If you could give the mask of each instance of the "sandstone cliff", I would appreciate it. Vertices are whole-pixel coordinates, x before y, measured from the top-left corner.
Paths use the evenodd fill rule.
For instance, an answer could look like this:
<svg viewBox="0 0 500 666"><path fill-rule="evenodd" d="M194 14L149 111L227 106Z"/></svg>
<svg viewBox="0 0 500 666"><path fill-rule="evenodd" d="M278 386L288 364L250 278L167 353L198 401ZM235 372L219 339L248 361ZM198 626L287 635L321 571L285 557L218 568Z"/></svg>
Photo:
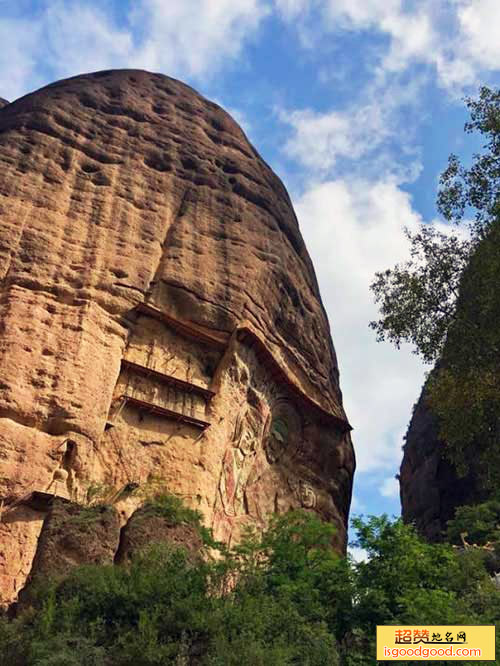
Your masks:
<svg viewBox="0 0 500 666"><path fill-rule="evenodd" d="M53 496L86 505L96 487L112 499L122 527L140 504L146 488L160 481L201 511L218 538L233 542L247 523L263 525L269 513L303 505L338 525L340 547L344 544L355 462L338 381L337 364L314 273L286 190L228 114L182 83L161 75L128 70L99 72L58 82L0 108L0 505L0 587L3 603L14 600L30 572L43 522L49 520Z"/></svg>

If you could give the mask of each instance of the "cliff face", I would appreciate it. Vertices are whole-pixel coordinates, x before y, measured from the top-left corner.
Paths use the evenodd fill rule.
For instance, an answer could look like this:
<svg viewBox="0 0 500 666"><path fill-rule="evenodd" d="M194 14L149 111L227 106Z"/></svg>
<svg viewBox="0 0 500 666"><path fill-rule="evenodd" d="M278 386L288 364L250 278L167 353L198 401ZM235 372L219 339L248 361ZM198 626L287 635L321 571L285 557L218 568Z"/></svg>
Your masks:
<svg viewBox="0 0 500 666"><path fill-rule="evenodd" d="M414 523L420 533L431 541L438 541L442 539L447 526L447 521L453 518L456 508L462 505L472 503L481 499L481 493L473 472L464 477L459 477L454 467L444 456L444 443L440 440L437 420L426 400L425 386L416 405L407 433L403 459L400 471L400 490L403 520L408 523Z"/></svg>
<svg viewBox="0 0 500 666"><path fill-rule="evenodd" d="M96 490L112 498L122 527L141 503L141 491L160 482L201 511L218 538L232 543L247 523L263 525L269 513L303 505L338 524L340 548L344 543L354 464L348 424L342 406L336 360L311 261L304 246L287 192L227 113L180 82L161 75L131 70L95 73L60 81L0 109L0 322L0 587L3 603L13 600L24 584L35 556L38 538L54 496L85 505Z"/></svg>

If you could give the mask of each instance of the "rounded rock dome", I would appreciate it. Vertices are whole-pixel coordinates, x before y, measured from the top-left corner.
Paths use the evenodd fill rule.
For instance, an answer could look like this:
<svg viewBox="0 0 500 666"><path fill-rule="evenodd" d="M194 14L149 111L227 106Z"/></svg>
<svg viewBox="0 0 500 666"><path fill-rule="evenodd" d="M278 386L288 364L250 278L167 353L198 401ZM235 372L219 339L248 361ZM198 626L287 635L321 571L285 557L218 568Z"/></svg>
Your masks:
<svg viewBox="0 0 500 666"><path fill-rule="evenodd" d="M338 523L340 544L344 539L355 462L339 387L337 362L314 271L285 188L229 114L182 83L163 75L130 69L85 74L55 83L0 108L0 197L1 353L0 434L4 454L0 459L0 494L6 506L16 506L27 493L39 492L36 507L23 499L25 512L34 512L28 528L15 521L0 526L7 554L3 573L11 597L16 596L11 571L29 571L44 516L43 493L82 503L91 484L100 483L118 492L128 484L144 487L158 478L201 510L219 538L234 540L247 522L262 523L270 512L303 505ZM138 505L138 499L116 495L124 521Z"/></svg>

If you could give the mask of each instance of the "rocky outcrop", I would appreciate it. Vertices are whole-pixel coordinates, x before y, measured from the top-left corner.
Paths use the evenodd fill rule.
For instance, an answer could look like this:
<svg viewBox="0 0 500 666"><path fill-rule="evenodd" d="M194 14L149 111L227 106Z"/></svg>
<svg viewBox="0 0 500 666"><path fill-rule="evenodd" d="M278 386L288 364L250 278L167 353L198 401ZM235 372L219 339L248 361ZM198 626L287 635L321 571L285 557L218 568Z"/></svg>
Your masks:
<svg viewBox="0 0 500 666"><path fill-rule="evenodd" d="M32 594L37 585L52 577L56 578L66 575L73 567L85 564L112 564L118 547L120 535L120 523L118 513L110 506L83 507L70 501L40 493L34 493L29 500L31 504L38 504L39 508L46 511L46 516L39 538L29 577L19 597L20 605L28 604Z"/></svg>
<svg viewBox="0 0 500 666"><path fill-rule="evenodd" d="M201 551L203 544L199 531L195 526L174 520L170 520L154 511L151 507L146 505L134 512L122 530L119 547L114 560L118 564L127 564L134 556L156 544L167 543L174 547L181 547L188 551L189 557L196 557Z"/></svg>
<svg viewBox="0 0 500 666"><path fill-rule="evenodd" d="M234 542L246 524L264 525L269 513L303 505L337 524L339 548L344 546L354 464L348 424L342 405L335 355L314 272L286 190L229 115L182 83L161 75L126 70L100 72L59 81L0 109L0 431L0 588L5 602L14 599L29 573L46 511L30 504L32 492L47 493L85 505L96 488L112 498L122 525L140 505L139 495L126 490L161 482L201 512L218 539Z"/></svg>
<svg viewBox="0 0 500 666"><path fill-rule="evenodd" d="M148 549L155 544L165 544L186 549L190 558L198 557L203 547L200 530L197 526L164 514L153 504L149 502L134 512L122 528L120 524L120 516L113 506L106 504L85 506L49 494L34 492L24 504L44 513L45 517L38 541L29 576L19 596L15 612L31 604L39 586L67 575L72 568L83 565L129 564L133 557Z"/></svg>
<svg viewBox="0 0 500 666"><path fill-rule="evenodd" d="M10 103L5 99L0 97L0 108L2 108Z"/></svg>
<svg viewBox="0 0 500 666"><path fill-rule="evenodd" d="M414 524L420 533L432 542L442 540L445 535L448 521L452 519L457 507L466 504L473 503L482 499L481 489L477 487L477 480L473 472L461 477L454 467L445 457L444 443L440 440L437 420L427 401L425 386L416 405L408 428L400 472L400 486L402 515L405 522Z"/></svg>

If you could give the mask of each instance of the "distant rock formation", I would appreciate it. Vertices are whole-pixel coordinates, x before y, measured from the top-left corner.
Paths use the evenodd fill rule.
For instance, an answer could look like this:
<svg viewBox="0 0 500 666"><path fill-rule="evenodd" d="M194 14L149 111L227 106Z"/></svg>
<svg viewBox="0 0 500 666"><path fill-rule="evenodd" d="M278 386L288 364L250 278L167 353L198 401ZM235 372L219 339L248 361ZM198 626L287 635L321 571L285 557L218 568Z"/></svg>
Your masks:
<svg viewBox="0 0 500 666"><path fill-rule="evenodd" d="M441 541L445 534L448 520L452 519L457 507L466 504L481 500L481 491L477 488L474 474L470 473L464 477L460 477L453 466L444 456L444 445L439 436L437 420L426 400L426 391L425 386L416 405L408 428L400 472L400 488L403 520L408 523L414 523L419 532L430 541Z"/></svg>
<svg viewBox="0 0 500 666"><path fill-rule="evenodd" d="M427 383L424 387L409 425L400 474L402 513L405 522L414 522L420 532L430 540L439 540L445 536L448 521L453 518L458 507L481 502L493 497L496 491L494 484L486 482L489 474L493 480L498 469L497 441L481 434L470 437L462 452L469 471L466 476L460 475L448 459L445 442L441 441L439 434L440 429L437 417L428 401ZM498 377L500 366L498 360L500 293L495 287L500 276L500 221L490 223L488 232L477 245L461 278L460 291L457 303L457 324L449 328L442 353L433 373L447 367L460 369L465 377L470 369L476 378L470 388L481 387L481 377ZM483 433L495 432L492 425L496 407L494 401L481 403ZM473 422L472 413L461 411L459 418L465 416ZM468 390L462 385L462 395L470 397ZM464 410L458 403L457 412ZM473 404L478 398L473 396Z"/></svg>
<svg viewBox="0 0 500 666"><path fill-rule="evenodd" d="M228 114L184 84L159 74L126 70L98 72L58 82L4 106L0 112L0 521L0 588L4 604L15 599L31 569L42 527L52 512L40 498L54 496L85 506L96 487L111 497L122 527L141 505L148 488L160 482L201 512L217 538L233 544L247 524L264 526L269 513L302 506L337 524L339 549L344 547L354 465L349 425L343 409L336 359L315 276L286 190Z"/></svg>

